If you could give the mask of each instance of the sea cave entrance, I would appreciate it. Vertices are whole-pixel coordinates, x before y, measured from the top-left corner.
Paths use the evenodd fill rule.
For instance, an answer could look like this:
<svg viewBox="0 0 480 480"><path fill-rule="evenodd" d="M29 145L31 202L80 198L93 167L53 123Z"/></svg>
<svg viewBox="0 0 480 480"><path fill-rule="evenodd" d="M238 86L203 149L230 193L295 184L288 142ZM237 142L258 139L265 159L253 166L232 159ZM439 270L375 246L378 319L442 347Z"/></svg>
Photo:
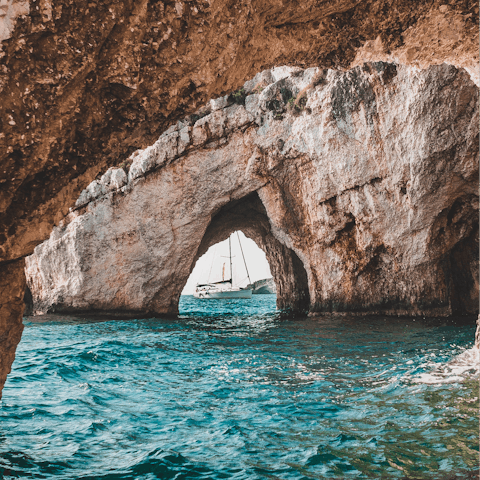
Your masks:
<svg viewBox="0 0 480 480"><path fill-rule="evenodd" d="M229 258L222 258L228 256L228 244L220 245L232 235L232 255L236 256L233 269L233 279L241 287L261 279L273 277L277 296L276 300L277 308L284 310L307 311L310 305L310 298L307 273L301 261L294 251L281 243L272 233L267 213L257 193L253 192L242 199L233 201L222 207L213 218L204 235L191 268L190 275L182 290L183 294L193 294L197 282L213 282L228 278L230 274ZM239 237L243 247L247 265L251 270L249 279L244 263L236 232L240 232ZM254 257L250 268L248 256ZM225 271L222 269L225 262Z"/></svg>

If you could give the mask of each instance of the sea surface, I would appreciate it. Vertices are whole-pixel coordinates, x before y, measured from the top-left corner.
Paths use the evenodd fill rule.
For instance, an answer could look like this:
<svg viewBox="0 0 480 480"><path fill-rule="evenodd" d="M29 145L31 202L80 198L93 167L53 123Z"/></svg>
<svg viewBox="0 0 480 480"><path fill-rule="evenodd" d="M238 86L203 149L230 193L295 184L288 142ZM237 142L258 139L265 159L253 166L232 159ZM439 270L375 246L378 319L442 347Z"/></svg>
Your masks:
<svg viewBox="0 0 480 480"><path fill-rule="evenodd" d="M25 330L0 403L0 478L71 479L377 479L417 478L421 479L470 478L478 468L479 404L479 374L473 348L474 322L462 320L291 316L275 311L275 295L259 295L250 300L197 300L190 296L181 297L180 317L133 320L63 316L25 317Z"/></svg>

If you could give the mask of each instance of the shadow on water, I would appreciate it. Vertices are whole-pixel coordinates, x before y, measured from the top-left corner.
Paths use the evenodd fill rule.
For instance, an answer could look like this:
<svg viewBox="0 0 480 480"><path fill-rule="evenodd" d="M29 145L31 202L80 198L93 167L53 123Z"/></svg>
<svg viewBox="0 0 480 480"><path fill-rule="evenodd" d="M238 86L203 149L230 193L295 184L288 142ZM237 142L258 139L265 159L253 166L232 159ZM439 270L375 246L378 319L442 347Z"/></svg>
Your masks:
<svg viewBox="0 0 480 480"><path fill-rule="evenodd" d="M179 318L125 319L60 315L26 318L23 338L0 405L0 478L111 479L149 479L153 478L318 479L328 478L471 479L478 466L478 366L472 353L475 323L468 319L403 319L382 317L294 316L276 311L274 295L248 301L208 302L182 297Z"/></svg>

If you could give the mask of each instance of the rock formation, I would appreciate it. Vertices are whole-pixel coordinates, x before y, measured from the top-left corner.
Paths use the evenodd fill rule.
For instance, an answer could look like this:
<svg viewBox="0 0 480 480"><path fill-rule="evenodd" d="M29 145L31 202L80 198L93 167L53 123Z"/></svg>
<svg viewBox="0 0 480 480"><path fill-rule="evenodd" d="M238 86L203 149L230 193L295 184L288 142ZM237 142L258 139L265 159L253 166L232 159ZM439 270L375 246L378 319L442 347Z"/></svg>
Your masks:
<svg viewBox="0 0 480 480"><path fill-rule="evenodd" d="M69 0L8 0L6 7L0 7L2 54L0 70L0 117L2 121L0 129L0 262L18 259L32 253L35 246L49 236L53 227L68 211L84 187L100 173L138 149L152 144L167 127L215 97L234 90L258 72L276 65L347 67L378 59L423 67L444 62L466 68L478 83L478 2L471 0L440 1L417 0L413 9L411 0L346 0L287 2L268 0L250 0L243 3L218 1L166 2L132 1L73 2Z"/></svg>
<svg viewBox="0 0 480 480"><path fill-rule="evenodd" d="M74 209L27 261L27 277L36 311L118 310L141 314L176 313L179 296L200 254L239 228L265 250L276 283L279 306L296 308L308 306L311 311L425 315L477 314L478 310L478 90L466 72L444 64L425 70L377 62L343 72L313 68L305 70L285 67L263 72L230 96L219 98L166 131L151 147L136 152L127 160L128 171L112 168L82 191Z"/></svg>
<svg viewBox="0 0 480 480"><path fill-rule="evenodd" d="M211 98L235 89L260 70L282 64L344 68L379 59L424 67L443 62L465 68L478 84L478 3L473 0L418 0L413 9L411 0L346 0L290 2L267 0L250 0L240 3L196 0L185 2L122 1L74 2L70 0L5 0L0 3L0 242L0 271L6 283L18 286L19 292L4 291L3 306L10 303L10 294L15 298L23 296L22 259L33 252L34 247L49 236L52 228L66 215L81 191L98 174L136 150L151 145L161 132ZM0 356L13 359L12 344L4 342L16 320L4 311L0 320ZM10 367L7 361L0 371L0 387Z"/></svg>
<svg viewBox="0 0 480 480"><path fill-rule="evenodd" d="M1 334L0 341L0 387L2 388L10 369L15 356L15 349L20 340L23 329L22 316L24 309L24 301L25 279L24 272L25 260L15 261L2 266L0 277L0 330Z"/></svg>

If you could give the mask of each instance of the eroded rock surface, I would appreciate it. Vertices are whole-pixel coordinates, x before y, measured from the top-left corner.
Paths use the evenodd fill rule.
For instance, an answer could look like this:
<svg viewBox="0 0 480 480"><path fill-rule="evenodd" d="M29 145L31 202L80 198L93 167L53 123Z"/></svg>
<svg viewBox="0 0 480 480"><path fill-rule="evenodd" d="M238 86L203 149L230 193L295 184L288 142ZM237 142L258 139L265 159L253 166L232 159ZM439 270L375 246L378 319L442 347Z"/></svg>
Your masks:
<svg viewBox="0 0 480 480"><path fill-rule="evenodd" d="M253 284L247 285L253 289L252 294L276 294L276 286L273 278L266 278L268 279L263 279L253 282Z"/></svg>
<svg viewBox="0 0 480 480"><path fill-rule="evenodd" d="M34 247L49 236L52 228L66 215L80 193L97 175L138 149L152 144L162 131L212 98L233 90L260 70L282 64L347 68L367 61L388 60L423 67L444 62L465 68L478 85L478 2L471 0L420 0L412 7L412 0L306 0L300 3L259 0L232 2L194 0L190 2L122 1L75 2L71 0L3 0L0 4L0 232L0 273L5 274L9 263L32 253Z"/></svg>
<svg viewBox="0 0 480 480"><path fill-rule="evenodd" d="M35 249L35 254L27 259L27 276L36 311L115 310L149 313L176 313L179 295L197 259L211 245L227 237L234 230L241 229L265 250L274 275L280 306L302 306L307 302L311 311L359 312L418 315L443 315L478 312L478 90L466 72L444 64L423 70L378 62L344 72L331 70L279 68L259 74L233 95L214 100L205 107L167 130L150 148L134 152L125 163L125 170L111 169L82 192L73 211L54 230L49 240Z"/></svg>
<svg viewBox="0 0 480 480"><path fill-rule="evenodd" d="M22 316L25 308L24 299L24 293L26 284L24 271L25 265L24 259L23 259L3 265L0 277L0 394L14 359L16 347L20 340L23 329Z"/></svg>
<svg viewBox="0 0 480 480"><path fill-rule="evenodd" d="M341 67L381 59L425 67L444 62L465 68L478 80L478 2L471 0L417 0L412 8L412 0L346 0L287 2L268 0L250 0L239 3L219 1L163 2L139 0L84 2L65 0L5 0L0 7L0 96L0 262L17 259L32 253L35 246L50 235L52 227L66 215L81 191L99 173L116 164L135 150L151 145L166 128L210 99L234 90L259 71L278 65Z"/></svg>

